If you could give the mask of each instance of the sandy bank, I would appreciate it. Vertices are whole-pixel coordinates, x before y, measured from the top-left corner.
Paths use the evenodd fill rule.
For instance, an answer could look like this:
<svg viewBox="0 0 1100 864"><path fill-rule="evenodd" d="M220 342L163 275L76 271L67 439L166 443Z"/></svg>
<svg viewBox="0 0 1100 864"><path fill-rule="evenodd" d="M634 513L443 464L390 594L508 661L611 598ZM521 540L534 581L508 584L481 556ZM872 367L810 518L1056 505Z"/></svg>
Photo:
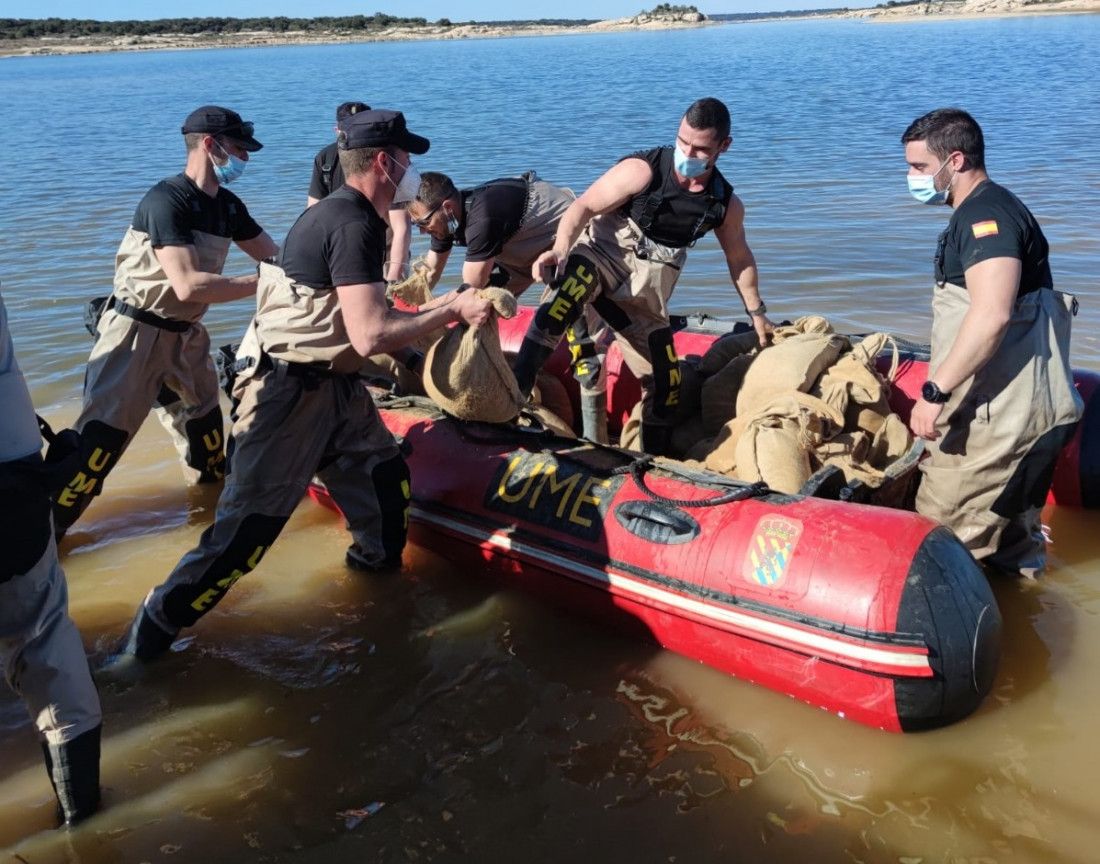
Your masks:
<svg viewBox="0 0 1100 864"><path fill-rule="evenodd" d="M921 3L883 8L879 7L839 13L837 17L858 18L881 22L923 20L950 18L954 19L1092 13L1100 12L1100 0L929 0Z"/></svg>
<svg viewBox="0 0 1100 864"><path fill-rule="evenodd" d="M0 43L0 56L59 55L126 51L177 50L284 45L311 45L398 41L449 40L520 37L639 30L657 30L701 27L715 23L699 15L674 18L643 15L585 24L551 26L535 24L504 25L466 24L447 26L394 27L374 32L329 31L280 33L272 31L249 31L226 34L167 34L140 36L99 36L23 39Z"/></svg>

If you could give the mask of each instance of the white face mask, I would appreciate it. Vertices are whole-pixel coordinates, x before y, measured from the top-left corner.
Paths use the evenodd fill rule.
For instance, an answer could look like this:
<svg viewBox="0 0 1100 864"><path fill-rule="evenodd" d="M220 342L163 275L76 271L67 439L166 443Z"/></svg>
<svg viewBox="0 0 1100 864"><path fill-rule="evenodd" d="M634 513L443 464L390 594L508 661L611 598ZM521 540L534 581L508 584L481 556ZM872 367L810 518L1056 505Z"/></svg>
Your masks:
<svg viewBox="0 0 1100 864"><path fill-rule="evenodd" d="M402 204L414 200L418 194L421 181L418 171L410 162L405 168L405 172L399 183L395 183L390 175L386 172L387 179L394 184L395 190L393 200L393 204Z"/></svg>

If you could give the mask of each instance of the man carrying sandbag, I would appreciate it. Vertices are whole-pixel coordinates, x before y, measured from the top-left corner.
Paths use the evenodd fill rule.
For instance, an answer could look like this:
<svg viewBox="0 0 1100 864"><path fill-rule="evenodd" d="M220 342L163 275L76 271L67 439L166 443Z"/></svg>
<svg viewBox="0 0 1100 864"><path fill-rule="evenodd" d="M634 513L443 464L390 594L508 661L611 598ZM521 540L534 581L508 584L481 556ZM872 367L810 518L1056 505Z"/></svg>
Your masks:
<svg viewBox="0 0 1100 864"><path fill-rule="evenodd" d="M537 374L567 328L577 320L588 302L614 331L628 365L641 382L643 397L641 444L646 453L666 453L679 391L680 371L669 322L668 302L686 259L687 248L713 229L726 258L730 275L763 346L772 327L758 291L756 262L744 236L744 206L715 164L731 143L729 111L719 99L702 98L691 105L681 120L675 144L633 154L619 161L572 204L561 220L552 249L539 256L531 273L550 287L525 337L515 369L521 390L529 393ZM601 400L601 394L588 391L585 398Z"/></svg>
<svg viewBox="0 0 1100 864"><path fill-rule="evenodd" d="M1039 516L1051 484L1056 460L1084 409L1074 386L1069 359L1071 323L1077 300L1053 289L1047 242L1035 218L1012 193L990 180L985 169L983 131L963 110L937 109L913 121L903 135L910 193L924 204L949 204L955 211L940 238L934 261L935 279L929 377L910 417L912 432L929 442L916 502L918 511L951 527L975 557L1005 571L1036 577L1045 567L1045 544Z"/></svg>
<svg viewBox="0 0 1100 864"><path fill-rule="evenodd" d="M199 546L185 556L165 582L150 592L131 626L122 652L147 661L166 651L178 632L212 609L239 578L254 569L282 530L314 475L320 477L345 517L354 541L347 553L348 566L369 571L399 566L405 544L410 486L407 466L357 373L365 358L403 347L423 334L455 320L478 326L488 320L490 304L472 291L458 294L453 302L424 313L404 313L387 307L382 269L385 247L385 211L415 194L419 179L409 155L426 153L430 141L409 131L400 111L372 110L355 113L341 125L339 142L345 185L305 211L291 228L275 264L262 264L257 297L257 314L240 352L255 362L237 378L233 457L213 525L203 533Z"/></svg>

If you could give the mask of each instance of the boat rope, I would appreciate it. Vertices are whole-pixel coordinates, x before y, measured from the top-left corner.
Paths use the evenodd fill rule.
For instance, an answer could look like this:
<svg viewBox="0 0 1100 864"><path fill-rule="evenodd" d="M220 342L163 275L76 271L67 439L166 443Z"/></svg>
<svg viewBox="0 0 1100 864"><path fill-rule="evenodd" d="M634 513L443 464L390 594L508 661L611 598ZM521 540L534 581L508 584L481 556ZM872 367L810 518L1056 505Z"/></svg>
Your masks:
<svg viewBox="0 0 1100 864"><path fill-rule="evenodd" d="M621 475L629 473L640 490L649 498L663 504L684 509L716 506L732 502L761 496L772 492L765 482L758 482L742 485L707 499L677 499L662 495L649 488L645 479L645 473L654 466L653 456L647 455L636 459L626 465L613 469L612 475Z"/></svg>

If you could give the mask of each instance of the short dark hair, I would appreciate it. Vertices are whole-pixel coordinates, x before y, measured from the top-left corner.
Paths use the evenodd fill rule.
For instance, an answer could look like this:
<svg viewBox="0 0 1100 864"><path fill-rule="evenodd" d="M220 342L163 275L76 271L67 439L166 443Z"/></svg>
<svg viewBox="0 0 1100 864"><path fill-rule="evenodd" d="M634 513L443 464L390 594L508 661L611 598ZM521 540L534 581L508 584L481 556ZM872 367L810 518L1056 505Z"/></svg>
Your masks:
<svg viewBox="0 0 1100 864"><path fill-rule="evenodd" d="M942 161L952 153L958 151L964 155L968 167L975 169L985 169L983 133L979 125L968 112L955 108L940 108L932 111L916 119L906 129L901 138L901 143L906 144L913 141L924 141L930 152Z"/></svg>
<svg viewBox="0 0 1100 864"><path fill-rule="evenodd" d="M339 123L347 117L363 111L370 110L370 106L365 103L356 101L342 102L336 109L336 122Z"/></svg>
<svg viewBox="0 0 1100 864"><path fill-rule="evenodd" d="M338 156L341 168L346 178L364 173L368 170L375 156L380 152L385 152L392 158L394 154L389 147L366 147L349 150L338 150Z"/></svg>
<svg viewBox="0 0 1100 864"><path fill-rule="evenodd" d="M186 149L189 152L198 148L208 133L184 133L184 138Z"/></svg>
<svg viewBox="0 0 1100 864"><path fill-rule="evenodd" d="M441 205L443 201L458 195L458 191L451 178L441 172L429 172L421 173L421 182L415 200L429 208L434 208Z"/></svg>
<svg viewBox="0 0 1100 864"><path fill-rule="evenodd" d="M728 109L720 100L712 97L705 97L695 101L684 114L684 118L692 128L702 130L711 129L715 131L720 142L725 140L730 134L731 121Z"/></svg>

